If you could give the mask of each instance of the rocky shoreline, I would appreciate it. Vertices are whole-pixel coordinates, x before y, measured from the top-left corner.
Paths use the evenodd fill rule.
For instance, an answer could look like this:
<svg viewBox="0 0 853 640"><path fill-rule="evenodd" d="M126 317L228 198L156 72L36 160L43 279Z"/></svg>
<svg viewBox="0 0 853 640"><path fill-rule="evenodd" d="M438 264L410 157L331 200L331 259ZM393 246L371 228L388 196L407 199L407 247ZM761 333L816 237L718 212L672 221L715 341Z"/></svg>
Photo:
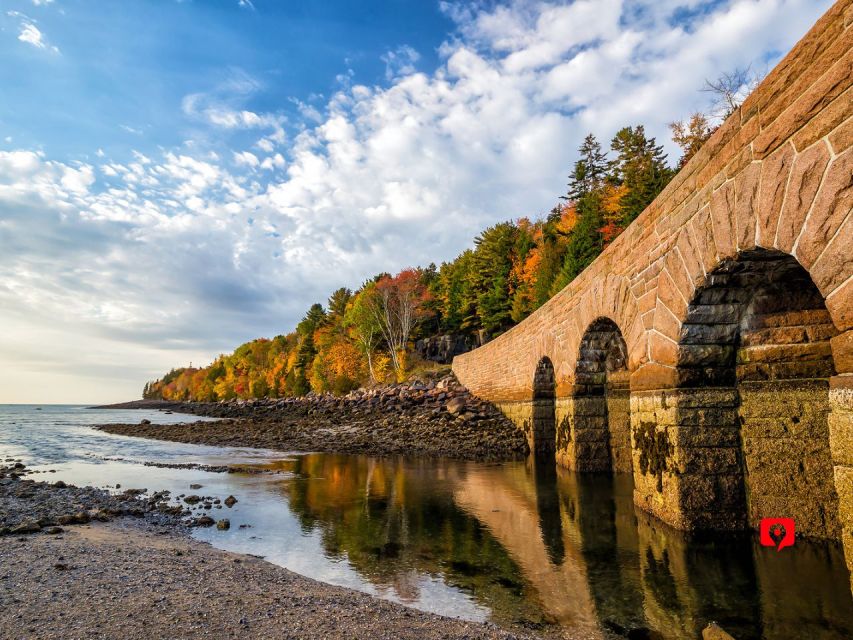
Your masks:
<svg viewBox="0 0 853 640"><path fill-rule="evenodd" d="M159 638L306 638L496 639L530 638L528 634L517 635L487 623L471 623L417 611L361 593L311 580L252 556L220 551L186 536L186 507L170 504L164 491L145 496L142 490L129 490L117 495L99 489L31 480L23 463L16 461L0 466L0 638L125 638L129 640ZM183 502L195 503L195 496L187 496Z"/></svg>
<svg viewBox="0 0 853 640"><path fill-rule="evenodd" d="M168 492L157 492L148 497L141 489L129 489L119 494L112 494L105 490L92 487L76 487L60 481L53 483L35 481L26 477L30 472L23 463L8 461L5 466L0 466L0 535L22 535L43 532L54 534L62 533L64 527L97 521L106 522L118 517L129 516L142 519L153 526L184 526L183 517L191 513L179 505L170 504Z"/></svg>
<svg viewBox="0 0 853 640"><path fill-rule="evenodd" d="M450 375L436 381L407 383L374 389L361 389L341 397L326 395L281 399L237 400L215 403L182 403L145 400L108 406L103 408L146 408L219 418L220 420L175 425L135 424L109 424L96 427L110 433L190 443L223 446L243 446L289 451L314 451L376 455L401 455L499 461L524 458L529 451L524 435L492 404L474 397Z"/></svg>

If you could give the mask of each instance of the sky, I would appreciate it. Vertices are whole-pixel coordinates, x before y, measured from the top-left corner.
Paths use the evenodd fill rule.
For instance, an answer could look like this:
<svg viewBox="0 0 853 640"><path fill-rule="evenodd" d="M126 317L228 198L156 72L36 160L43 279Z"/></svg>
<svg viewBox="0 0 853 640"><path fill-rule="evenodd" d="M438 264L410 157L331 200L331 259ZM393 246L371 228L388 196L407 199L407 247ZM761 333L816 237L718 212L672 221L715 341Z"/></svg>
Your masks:
<svg viewBox="0 0 853 640"><path fill-rule="evenodd" d="M323 302L336 287L356 288L371 275L451 259L470 246L479 230L499 221L544 215L563 192L582 137L591 132L606 144L621 126L643 123L676 162L679 151L669 139L668 123L709 107L703 81L739 67L770 70L832 4L831 0L454 0L147 0L0 0L0 403L91 403L137 398L145 382L177 366L203 365L247 340L290 332L312 302Z"/></svg>

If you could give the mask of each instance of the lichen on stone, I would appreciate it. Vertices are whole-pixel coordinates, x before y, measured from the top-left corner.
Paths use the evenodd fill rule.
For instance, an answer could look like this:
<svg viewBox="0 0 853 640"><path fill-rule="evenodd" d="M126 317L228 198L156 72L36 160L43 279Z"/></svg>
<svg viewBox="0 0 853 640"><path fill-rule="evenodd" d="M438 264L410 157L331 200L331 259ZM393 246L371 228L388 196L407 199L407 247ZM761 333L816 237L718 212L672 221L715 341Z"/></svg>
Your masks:
<svg viewBox="0 0 853 640"><path fill-rule="evenodd" d="M634 431L634 438L635 446L639 454L639 465L641 473L655 475L657 479L657 491L662 492L663 487L662 480L664 472L668 470L667 458L671 455L673 448L669 440L666 430L657 431L655 423L643 421Z"/></svg>
<svg viewBox="0 0 853 640"><path fill-rule="evenodd" d="M568 414L565 414L557 426L557 450L566 450L572 441L570 418Z"/></svg>

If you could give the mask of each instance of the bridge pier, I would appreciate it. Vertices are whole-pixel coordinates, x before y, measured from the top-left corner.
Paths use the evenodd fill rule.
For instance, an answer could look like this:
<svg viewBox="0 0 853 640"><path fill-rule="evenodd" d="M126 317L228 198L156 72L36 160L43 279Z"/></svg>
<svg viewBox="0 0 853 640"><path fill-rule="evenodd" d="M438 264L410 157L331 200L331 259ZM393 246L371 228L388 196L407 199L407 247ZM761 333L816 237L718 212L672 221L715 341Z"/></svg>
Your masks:
<svg viewBox="0 0 853 640"><path fill-rule="evenodd" d="M851 583L853 587L853 373L833 377L830 382L829 402L830 408L829 420L830 442L835 487L838 495L838 517L847 565L851 572Z"/></svg>
<svg viewBox="0 0 853 640"><path fill-rule="evenodd" d="M761 517L781 516L794 518L800 535L844 540L848 564L853 568L853 375L837 375L829 381L815 379L743 383L735 387L641 390L616 389L606 396L556 398L551 405L536 400L497 404L510 418L533 438L532 423L552 420L555 429L553 454L558 465L578 471L626 471L614 465L619 456L611 451L613 466L601 468L594 455L586 458L593 463L584 468L584 453L600 453L611 435L609 425L626 420L630 426L630 469L634 476L634 501L639 507L672 526L685 531L757 529ZM577 437L579 420L584 426Z"/></svg>
<svg viewBox="0 0 853 640"><path fill-rule="evenodd" d="M733 389L673 389L635 392L631 394L632 449L635 474L635 504L680 530L738 530L744 528L744 486L738 451L739 445L736 418L737 391Z"/></svg>

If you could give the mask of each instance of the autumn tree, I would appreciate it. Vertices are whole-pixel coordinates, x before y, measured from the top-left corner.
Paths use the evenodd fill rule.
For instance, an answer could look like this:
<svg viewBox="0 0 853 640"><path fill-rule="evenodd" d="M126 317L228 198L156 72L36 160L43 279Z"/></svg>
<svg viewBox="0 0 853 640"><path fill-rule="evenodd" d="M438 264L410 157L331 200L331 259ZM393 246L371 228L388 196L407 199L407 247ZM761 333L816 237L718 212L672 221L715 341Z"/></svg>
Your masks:
<svg viewBox="0 0 853 640"><path fill-rule="evenodd" d="M363 356L366 360L371 383L376 383L377 379L373 361L374 353L382 338L382 329L377 314L373 311L378 305L376 283L370 282L364 285L360 291L356 293L348 307L344 317L344 324L349 330Z"/></svg>
<svg viewBox="0 0 853 640"><path fill-rule="evenodd" d="M520 322L535 309L534 288L538 269L541 259L537 241L541 241L541 223L532 223L528 218L521 218L516 225L518 230L513 255L513 262L510 274L510 282L511 304L510 317L514 323Z"/></svg>
<svg viewBox="0 0 853 640"><path fill-rule="evenodd" d="M682 150L683 154L679 162L679 168L683 167L698 151L713 132L714 128L710 125L707 117L702 112L694 112L686 122L678 121L670 123L669 127L672 133L672 139Z"/></svg>
<svg viewBox="0 0 853 640"><path fill-rule="evenodd" d="M627 195L628 189L625 185L617 185L607 184L602 187L601 192L601 211L603 226L598 230L601 233L603 245L606 246L616 238L624 229L624 225L622 203L623 198Z"/></svg>
<svg viewBox="0 0 853 640"><path fill-rule="evenodd" d="M326 323L314 331L314 343L316 354L311 364L310 371L308 378L312 390L319 393L329 391L339 394L345 393L358 386L360 379L361 358L358 350L338 327L330 323Z"/></svg>
<svg viewBox="0 0 853 640"><path fill-rule="evenodd" d="M421 284L418 272L413 269L406 269L393 277L385 276L376 283L376 295L366 299L388 346L390 355L398 380L402 380L405 375L408 340L415 323L421 316L421 311L427 292L425 287Z"/></svg>

